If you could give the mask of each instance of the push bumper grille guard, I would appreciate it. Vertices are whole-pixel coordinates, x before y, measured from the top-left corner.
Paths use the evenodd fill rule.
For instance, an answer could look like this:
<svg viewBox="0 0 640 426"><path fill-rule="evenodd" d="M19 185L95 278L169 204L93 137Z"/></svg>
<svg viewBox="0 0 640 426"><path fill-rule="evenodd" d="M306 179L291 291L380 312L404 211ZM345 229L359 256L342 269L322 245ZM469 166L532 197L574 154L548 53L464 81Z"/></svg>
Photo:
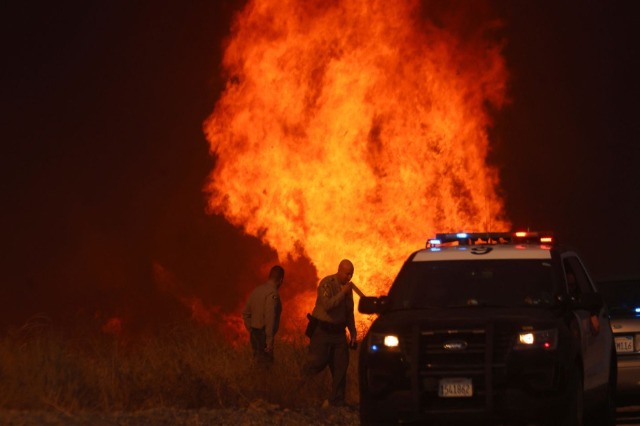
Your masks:
<svg viewBox="0 0 640 426"><path fill-rule="evenodd" d="M418 326L414 326L410 336L406 336L406 354L410 360L411 390L414 413L418 416L425 414L474 413L493 414L496 389L496 378L504 377L506 373L506 358L511 347L513 333L508 330L496 330L495 324L488 324L483 327L461 327L453 329L422 329ZM469 378L472 382L474 394L470 397L457 397L447 398L438 396L439 380L448 378Z"/></svg>

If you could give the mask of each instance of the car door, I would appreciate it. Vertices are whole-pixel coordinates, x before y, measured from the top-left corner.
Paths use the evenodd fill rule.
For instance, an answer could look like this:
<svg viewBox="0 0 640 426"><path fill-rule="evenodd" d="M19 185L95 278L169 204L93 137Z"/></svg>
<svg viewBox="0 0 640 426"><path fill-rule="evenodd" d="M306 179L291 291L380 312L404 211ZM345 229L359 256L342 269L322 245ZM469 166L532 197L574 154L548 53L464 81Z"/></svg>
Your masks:
<svg viewBox="0 0 640 426"><path fill-rule="evenodd" d="M609 376L609 359L611 352L610 344L611 340L608 316L605 308L603 305L597 312L591 312L585 309L575 309L574 312L580 325L581 340L584 368L584 380L585 390L593 389L605 383ZM573 300L580 301L585 294L595 292L595 288L583 264L575 254L570 253L563 258L563 265L565 273L565 279L568 293Z"/></svg>

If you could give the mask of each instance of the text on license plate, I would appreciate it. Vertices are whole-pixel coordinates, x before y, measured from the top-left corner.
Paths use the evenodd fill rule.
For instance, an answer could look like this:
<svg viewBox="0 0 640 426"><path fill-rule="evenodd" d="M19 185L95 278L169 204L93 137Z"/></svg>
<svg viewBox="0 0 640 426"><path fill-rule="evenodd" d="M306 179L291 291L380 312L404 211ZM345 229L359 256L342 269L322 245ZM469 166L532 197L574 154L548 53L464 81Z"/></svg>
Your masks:
<svg viewBox="0 0 640 426"><path fill-rule="evenodd" d="M615 338L616 350L618 353L625 353L634 352L634 340L633 336L619 336Z"/></svg>
<svg viewBox="0 0 640 426"><path fill-rule="evenodd" d="M473 390L472 383L471 379L465 378L444 378L439 381L438 395L441 397L469 397L473 396Z"/></svg>

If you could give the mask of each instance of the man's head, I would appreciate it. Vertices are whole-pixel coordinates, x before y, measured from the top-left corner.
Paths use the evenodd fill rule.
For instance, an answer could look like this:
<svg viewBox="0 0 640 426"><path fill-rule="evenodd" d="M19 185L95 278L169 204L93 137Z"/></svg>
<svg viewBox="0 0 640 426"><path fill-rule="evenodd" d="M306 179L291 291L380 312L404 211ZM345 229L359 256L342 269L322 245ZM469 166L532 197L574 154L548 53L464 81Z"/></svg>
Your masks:
<svg viewBox="0 0 640 426"><path fill-rule="evenodd" d="M281 286L284 279L284 270L281 266L277 265L276 265L271 268L271 269L269 273L269 280L276 284L277 288Z"/></svg>
<svg viewBox="0 0 640 426"><path fill-rule="evenodd" d="M338 281L343 285L348 283L351 281L354 271L354 267L351 261L347 259L343 259L340 263L338 268L337 277Z"/></svg>

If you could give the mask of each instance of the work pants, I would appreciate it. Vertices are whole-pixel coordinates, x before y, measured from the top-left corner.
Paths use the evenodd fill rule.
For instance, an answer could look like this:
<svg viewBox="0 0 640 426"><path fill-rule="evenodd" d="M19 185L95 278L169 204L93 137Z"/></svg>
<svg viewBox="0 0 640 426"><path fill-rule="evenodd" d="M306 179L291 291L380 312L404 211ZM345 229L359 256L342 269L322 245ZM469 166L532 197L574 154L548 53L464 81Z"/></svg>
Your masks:
<svg viewBox="0 0 640 426"><path fill-rule="evenodd" d="M345 401L346 382L349 359L349 350L345 332L337 333L330 333L317 326L310 340L309 355L308 361L306 367L307 373L318 373L328 366L330 370L332 378L332 388L329 403L335 406L344 405Z"/></svg>
<svg viewBox="0 0 640 426"><path fill-rule="evenodd" d="M250 328L250 343L252 348L254 359L258 362L273 362L273 354L265 352L266 346L266 333L264 328L256 329L258 328Z"/></svg>

